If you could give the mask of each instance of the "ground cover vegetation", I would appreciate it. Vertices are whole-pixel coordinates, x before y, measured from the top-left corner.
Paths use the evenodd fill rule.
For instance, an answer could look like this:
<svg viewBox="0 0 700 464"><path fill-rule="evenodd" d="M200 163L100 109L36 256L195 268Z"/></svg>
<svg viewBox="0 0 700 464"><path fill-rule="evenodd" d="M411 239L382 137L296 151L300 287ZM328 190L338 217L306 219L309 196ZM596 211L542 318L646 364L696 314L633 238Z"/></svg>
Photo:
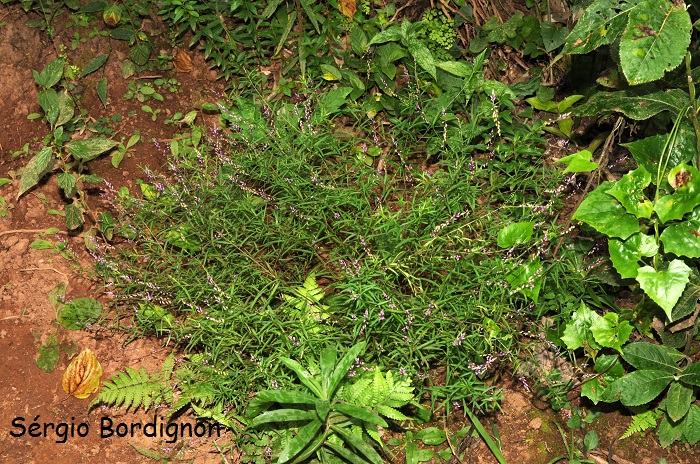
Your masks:
<svg viewBox="0 0 700 464"><path fill-rule="evenodd" d="M70 92L79 80L103 67L108 54L95 56L83 69L76 69L61 56L34 74L40 103L48 129L42 150L31 155L20 176L20 196L54 171L67 203L63 213L69 230L85 230L97 271L114 296L110 303L115 315L104 322L139 336L156 335L185 356L176 367L170 357L160 374L128 369L112 378L92 402L148 408L166 402L174 414L186 408L240 432L232 446L245 451L248 461L380 462L402 452L407 462L461 458L453 442L470 432L424 425L459 411L467 415L499 461L504 461L497 444L474 417L499 410L498 376L510 375L571 416L567 426L578 434L567 445L569 462L584 462L597 444L595 403L620 403L635 415L628 434L655 427L663 447L680 441L692 446L700 440L700 410L696 403L700 372L697 361L698 233L700 125L697 114L694 7L663 0L601 0L567 5L568 16L558 23L544 2L532 1L508 18L486 17L469 2L444 2L411 15L399 5L374 1L282 2L123 1L119 3L19 1L49 35L55 16L68 13L99 35L128 42L131 51L121 70L125 80L146 70L189 66L178 54L156 56L155 40L201 49L230 91L164 122L180 126L182 132L160 148L169 159L162 172L146 170L138 191L108 190L117 211L92 213L85 203L83 182L100 182L83 169L94 158L108 153L115 168L140 139L114 140L106 130L77 142L70 135L90 128ZM555 96L556 73L592 57L604 66L586 82L571 82L572 95ZM174 81L148 85L131 82L126 98L146 102L178 87ZM536 370L528 360L541 351L572 360L570 372ZM517 51L527 77L509 83L504 51ZM615 176L611 160L621 145L633 156L633 170ZM84 300L65 309L64 319L78 326L95 303ZM565 193L582 193L571 223L563 213ZM577 146L556 162L544 153L549 144ZM156 18L165 28L152 36L140 27L145 18ZM576 387L589 407L573 408L565 393ZM219 124L209 127L196 124L202 113L217 115ZM94 89L103 104L109 83L101 78ZM393 430L402 437L383 441L383 430ZM159 113L143 105L155 122Z"/></svg>

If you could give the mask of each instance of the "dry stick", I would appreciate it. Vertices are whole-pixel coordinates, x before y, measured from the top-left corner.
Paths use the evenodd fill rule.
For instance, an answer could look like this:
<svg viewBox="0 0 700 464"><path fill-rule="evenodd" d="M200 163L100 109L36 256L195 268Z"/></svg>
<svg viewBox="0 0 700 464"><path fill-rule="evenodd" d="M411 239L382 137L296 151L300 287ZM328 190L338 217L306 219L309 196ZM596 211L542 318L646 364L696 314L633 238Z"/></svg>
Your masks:
<svg viewBox="0 0 700 464"><path fill-rule="evenodd" d="M624 121L623 117L619 117L606 140L602 150L602 152L598 161L598 167L596 172L602 172L606 168L608 155L611 150L616 134L618 130ZM591 173L588 178L588 182L582 192L582 195L574 211L578 210L592 184L593 180L595 176ZM556 257L561 246L565 236L561 235L553 252L553 256ZM565 224L564 230L568 230L571 224L573 214L571 215Z"/></svg>
<svg viewBox="0 0 700 464"><path fill-rule="evenodd" d="M18 229L14 230L11 230L0 232L0 236L17 234L24 233L45 233L47 229ZM54 233L57 234L69 235L70 234L66 231L58 231Z"/></svg>

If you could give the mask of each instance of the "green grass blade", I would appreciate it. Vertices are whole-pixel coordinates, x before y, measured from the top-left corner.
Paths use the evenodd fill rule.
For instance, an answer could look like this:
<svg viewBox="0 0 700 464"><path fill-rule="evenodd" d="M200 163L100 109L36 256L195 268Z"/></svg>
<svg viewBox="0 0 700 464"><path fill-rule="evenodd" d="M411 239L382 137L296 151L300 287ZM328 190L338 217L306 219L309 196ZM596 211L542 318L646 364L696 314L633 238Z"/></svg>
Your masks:
<svg viewBox="0 0 700 464"><path fill-rule="evenodd" d="M484 441L496 459L498 460L499 464L507 464L505 459L499 448L480 422L476 417L468 408L463 409L473 424L477 431Z"/></svg>

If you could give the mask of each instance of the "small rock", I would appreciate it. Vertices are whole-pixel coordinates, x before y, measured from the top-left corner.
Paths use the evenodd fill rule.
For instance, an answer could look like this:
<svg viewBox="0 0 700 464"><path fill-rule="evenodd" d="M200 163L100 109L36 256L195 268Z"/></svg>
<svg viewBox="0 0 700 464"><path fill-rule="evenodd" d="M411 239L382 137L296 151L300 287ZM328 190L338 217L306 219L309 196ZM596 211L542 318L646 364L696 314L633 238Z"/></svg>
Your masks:
<svg viewBox="0 0 700 464"><path fill-rule="evenodd" d="M533 418L528 425L530 429L538 430L541 428L542 424L542 419L540 418Z"/></svg>

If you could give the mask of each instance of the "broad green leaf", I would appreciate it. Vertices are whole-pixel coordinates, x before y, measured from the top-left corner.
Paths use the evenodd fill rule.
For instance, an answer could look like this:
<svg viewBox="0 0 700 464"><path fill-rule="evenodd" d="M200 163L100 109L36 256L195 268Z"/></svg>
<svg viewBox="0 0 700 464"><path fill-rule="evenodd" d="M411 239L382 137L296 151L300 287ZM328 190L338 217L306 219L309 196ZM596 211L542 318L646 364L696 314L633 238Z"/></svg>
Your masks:
<svg viewBox="0 0 700 464"><path fill-rule="evenodd" d="M360 406L344 403L333 405L334 410L346 415L374 425L379 425L383 427L388 427L388 426L384 419L370 410Z"/></svg>
<svg viewBox="0 0 700 464"><path fill-rule="evenodd" d="M582 302L578 310L572 316L572 320L567 324L561 339L566 345L569 350L574 350L586 346L598 351L601 347L597 343L590 332L590 328L596 320L600 318L598 314L591 310Z"/></svg>
<svg viewBox="0 0 700 464"><path fill-rule="evenodd" d="M39 368L48 373L52 372L58 364L60 359L60 348L58 339L55 334L51 334L41 345L37 352L37 358L34 360Z"/></svg>
<svg viewBox="0 0 700 464"><path fill-rule="evenodd" d="M59 112L53 127L58 127L63 125L70 121L74 117L75 111L75 106L74 102L72 98L67 91L63 91L58 94L58 104Z"/></svg>
<svg viewBox="0 0 700 464"><path fill-rule="evenodd" d="M656 178L660 159L669 136L668 134L660 134L620 145L628 148L639 165L643 167ZM682 124L675 139L675 143L671 147L665 158L665 168L669 170L682 163L686 163L695 157L696 145L696 138L694 130L688 124ZM665 178L668 172L664 172L660 175Z"/></svg>
<svg viewBox="0 0 700 464"><path fill-rule="evenodd" d="M325 398L320 385L316 379L305 369L297 362L288 358L283 357L279 360L296 373L300 381L315 395L320 399L331 399L329 398Z"/></svg>
<svg viewBox="0 0 700 464"><path fill-rule="evenodd" d="M369 41L366 34L361 27L353 27L350 34L350 40L352 49L355 54L356 55L361 57L366 53L369 45Z"/></svg>
<svg viewBox="0 0 700 464"><path fill-rule="evenodd" d="M474 71L473 66L465 62L459 61L444 61L442 62L436 62L435 66L451 74L455 75L459 77L468 77L472 75Z"/></svg>
<svg viewBox="0 0 700 464"><path fill-rule="evenodd" d="M660 240L664 245L664 252L668 253L672 253L679 257L684 256L690 258L696 258L700 257L700 221L685 221L681 223L670 225L664 230L660 236Z"/></svg>
<svg viewBox="0 0 700 464"><path fill-rule="evenodd" d="M540 32L546 53L552 52L564 44L569 33L569 30L565 27L551 22L545 21L540 24Z"/></svg>
<svg viewBox="0 0 700 464"><path fill-rule="evenodd" d="M329 385L329 390L326 392L329 396L328 400L333 397L340 384L347 374L351 366L355 360L364 350L366 346L366 342L360 342L350 348L346 354L340 359L331 375Z"/></svg>
<svg viewBox="0 0 700 464"><path fill-rule="evenodd" d="M636 217L626 212L625 208L613 197L607 193L615 185L610 182L602 182L595 190L588 194L573 216L573 218L586 223L598 231L610 237L617 237L625 239L635 233L639 232L640 228Z"/></svg>
<svg viewBox="0 0 700 464"><path fill-rule="evenodd" d="M103 77L97 82L96 86L96 90L101 103L106 109L107 101L107 78Z"/></svg>
<svg viewBox="0 0 700 464"><path fill-rule="evenodd" d="M40 250L49 249L53 249L54 247L53 243L47 240L39 239L37 239L32 242L29 247L32 249Z"/></svg>
<svg viewBox="0 0 700 464"><path fill-rule="evenodd" d="M499 231L497 242L499 247L504 248L510 248L510 247L528 242L532 236L533 232L534 222L517 222L506 226Z"/></svg>
<svg viewBox="0 0 700 464"><path fill-rule="evenodd" d="M655 204L654 209L662 223L672 220L681 220L685 214L694 210L700 203L700 172L695 168L682 163L670 170L668 176L668 182L676 190L672 194L663 196Z"/></svg>
<svg viewBox="0 0 700 464"><path fill-rule="evenodd" d="M59 282L49 293L49 301L54 311L58 311L64 304L63 302L63 298L66 292L67 286L66 282Z"/></svg>
<svg viewBox="0 0 700 464"><path fill-rule="evenodd" d="M542 283L542 265L539 256L532 260L521 266L519 266L510 271L505 277L506 280L512 288L531 300L537 304Z"/></svg>
<svg viewBox="0 0 700 464"><path fill-rule="evenodd" d="M63 189L65 197L72 198L76 195L76 190L77 180L75 176L72 172L62 172L57 177L58 185Z"/></svg>
<svg viewBox="0 0 700 464"><path fill-rule="evenodd" d="M674 379L673 375L663 371L651 370L637 370L616 381L615 384L620 383L620 400L624 406L637 406L646 405L657 397Z"/></svg>
<svg viewBox="0 0 700 464"><path fill-rule="evenodd" d="M118 150L114 150L112 153L111 159L111 163L114 168L118 168L121 163L123 160L126 153L126 151Z"/></svg>
<svg viewBox="0 0 700 464"><path fill-rule="evenodd" d="M18 198L27 191L38 183L44 175L52 170L55 161L55 157L50 147L44 147L20 170L20 178L19 189L17 197Z"/></svg>
<svg viewBox="0 0 700 464"><path fill-rule="evenodd" d="M672 382L666 396L666 411L669 417L675 422L679 421L681 419L686 415L690 407L693 395L693 389L685 386L678 382Z"/></svg>
<svg viewBox="0 0 700 464"><path fill-rule="evenodd" d="M414 439L422 441L425 445L434 446L438 446L444 443L447 439L446 433L444 430L433 427L428 427L421 430L414 435Z"/></svg>
<svg viewBox="0 0 700 464"><path fill-rule="evenodd" d="M633 88L628 90L613 92L597 92L585 103L576 107L572 113L581 116L591 116L619 112L634 120L646 120L663 111L669 111L673 119L690 104L688 92L680 89L674 89L667 91L661 91L645 92L640 89Z"/></svg>
<svg viewBox="0 0 700 464"><path fill-rule="evenodd" d="M590 328L592 334L595 339L601 346L615 349L622 353L622 346L628 341L630 336L634 329L628 321L619 321L619 317L617 313L609 312L602 317L596 319L593 323Z"/></svg>
<svg viewBox="0 0 700 464"><path fill-rule="evenodd" d="M62 57L49 62L44 69L40 73L34 72L34 77L38 84L45 89L52 87L58 83L63 75L65 61Z"/></svg>
<svg viewBox="0 0 700 464"><path fill-rule="evenodd" d="M678 379L684 383L700 387L700 362L689 365L683 372L678 375Z"/></svg>
<svg viewBox="0 0 700 464"><path fill-rule="evenodd" d="M52 127L53 128L59 116L60 112L59 100L57 90L50 88L39 91L37 99L45 115L47 120Z"/></svg>
<svg viewBox="0 0 700 464"><path fill-rule="evenodd" d="M668 447L676 441L681 439L685 428L684 425L685 420L677 423L670 422L668 416L664 414L660 423L656 430L660 445L664 448Z"/></svg>
<svg viewBox="0 0 700 464"><path fill-rule="evenodd" d="M596 431L595 430L591 430L585 435L584 440L584 445L588 451L595 449L598 446L599 442L599 437Z"/></svg>
<svg viewBox="0 0 700 464"><path fill-rule="evenodd" d="M624 30L630 11L638 5L643 0L596 0L584 10L583 14L567 38L561 55L570 54L585 54L601 46L610 44L618 38Z"/></svg>
<svg viewBox="0 0 700 464"><path fill-rule="evenodd" d="M543 101L539 99L541 98L536 97L532 97L527 99L526 98L526 102L530 104L534 108L541 111L550 112L555 112L557 108L557 103L553 101L549 100L550 101Z"/></svg>
<svg viewBox="0 0 700 464"><path fill-rule="evenodd" d="M697 274L697 271L690 274L689 282L680 298L674 307L671 314L673 321L679 321L693 312L700 297L700 279Z"/></svg>
<svg viewBox="0 0 700 464"><path fill-rule="evenodd" d="M667 270L657 271L650 266L646 266L639 269L636 279L639 283L641 288L663 309L668 317L670 322L673 322L672 315L673 308L681 296L688 282L691 270L683 261L676 259L670 263Z"/></svg>
<svg viewBox="0 0 700 464"><path fill-rule="evenodd" d="M610 258L615 268L623 279L632 278L636 278L640 266L639 262L642 257L650 257L655 256L658 252L658 246L655 241L654 237L640 233L632 235L625 241L615 238L608 239Z"/></svg>
<svg viewBox="0 0 700 464"><path fill-rule="evenodd" d="M298 422L297 421L313 420L317 418L315 411L308 411L297 409L274 409L276 410L264 412L251 420L248 425L251 427L256 427L262 424L271 423Z"/></svg>
<svg viewBox="0 0 700 464"><path fill-rule="evenodd" d="M586 149L562 158L555 161L564 164L567 166L563 173L576 172L574 173L585 172L589 172L593 171L599 167L597 163L591 161L592 153Z"/></svg>
<svg viewBox="0 0 700 464"><path fill-rule="evenodd" d="M675 69L682 61L690 44L691 28L691 21L690 16L683 5L676 7L669 0L646 0L641 7L630 11L627 27L621 37L619 50L621 67L629 83L635 85L654 81L662 78L666 72Z"/></svg>
<svg viewBox="0 0 700 464"><path fill-rule="evenodd" d="M675 351L666 347L646 342L636 342L626 345L623 349L622 357L630 364L638 369L652 370L661 371L672 374L676 373L678 369L675 358L670 354Z"/></svg>
<svg viewBox="0 0 700 464"><path fill-rule="evenodd" d="M644 191L651 183L651 175L644 167L640 167L626 174L606 192L616 198L624 207L627 212L632 214L639 218L650 218L653 211L653 205L645 196Z"/></svg>
<svg viewBox="0 0 700 464"><path fill-rule="evenodd" d="M152 50L151 45L147 42L142 42L131 48L130 55L131 60L137 65L141 66L145 65L150 57ZM124 70L122 68L122 73Z"/></svg>
<svg viewBox="0 0 700 464"><path fill-rule="evenodd" d="M402 37L401 29L396 26L392 26L381 32L373 36L368 45L371 46L371 45L380 44L392 41L400 41Z"/></svg>
<svg viewBox="0 0 700 464"><path fill-rule="evenodd" d="M338 112L342 106L347 103L347 96L353 91L353 87L340 87L323 94L320 99L320 106L326 115L331 115Z"/></svg>
<svg viewBox="0 0 700 464"><path fill-rule="evenodd" d="M691 446L696 445L700 440L700 407L692 404L683 423L683 435Z"/></svg>
<svg viewBox="0 0 700 464"><path fill-rule="evenodd" d="M437 80L436 73L436 67L434 58L431 52L423 42L417 39L409 38L406 42L407 49L411 55L422 68L435 80Z"/></svg>
<svg viewBox="0 0 700 464"><path fill-rule="evenodd" d="M100 68L106 63L107 59L107 55L101 54L94 57L83 69L80 75L81 78L84 77Z"/></svg>
<svg viewBox="0 0 700 464"><path fill-rule="evenodd" d="M66 205L64 210L65 214L66 226L69 230L73 230L78 228L82 225L84 221L83 216L83 209L74 203Z"/></svg>
<svg viewBox="0 0 700 464"><path fill-rule="evenodd" d="M57 318L60 325L70 330L81 330L98 320L102 312L102 304L98 301L92 298L83 297L71 300L64 305L58 313Z"/></svg>
<svg viewBox="0 0 700 464"><path fill-rule="evenodd" d="M119 144L119 142L102 137L98 136L73 142L67 144L68 150L74 158L79 159L82 161L89 161L96 158L105 152L113 148Z"/></svg>

